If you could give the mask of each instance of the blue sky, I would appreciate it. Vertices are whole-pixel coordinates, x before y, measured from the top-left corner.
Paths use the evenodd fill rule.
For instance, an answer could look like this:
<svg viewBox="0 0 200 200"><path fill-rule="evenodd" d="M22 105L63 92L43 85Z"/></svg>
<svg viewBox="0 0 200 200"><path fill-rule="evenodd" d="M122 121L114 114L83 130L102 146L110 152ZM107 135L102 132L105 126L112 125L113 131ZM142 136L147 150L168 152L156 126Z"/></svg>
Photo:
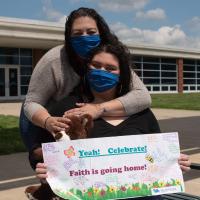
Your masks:
<svg viewBox="0 0 200 200"><path fill-rule="evenodd" d="M200 0L14 0L0 0L0 16L9 17L31 19L64 23L66 16L73 10L82 6L95 8L104 18L106 20L113 31L123 42L128 43L150 44L161 46L175 46L181 48L185 48L200 49Z"/></svg>

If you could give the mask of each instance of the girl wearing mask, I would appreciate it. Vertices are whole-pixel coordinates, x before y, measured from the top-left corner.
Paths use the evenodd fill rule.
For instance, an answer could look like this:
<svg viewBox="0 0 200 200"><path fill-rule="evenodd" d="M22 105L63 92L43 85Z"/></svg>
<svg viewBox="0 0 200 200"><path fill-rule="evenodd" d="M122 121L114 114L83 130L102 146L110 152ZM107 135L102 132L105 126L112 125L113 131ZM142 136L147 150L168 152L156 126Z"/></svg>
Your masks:
<svg viewBox="0 0 200 200"><path fill-rule="evenodd" d="M103 103L107 101L111 101L116 98L125 95L130 91L127 85L130 85L131 81L131 70L129 66L129 57L124 46L120 44L116 45L103 45L94 49L89 57L86 74L84 80L70 95L54 105L53 109L50 112L55 116L62 116L64 111L73 108L76 102L84 102L86 101L92 103ZM94 126L90 131L88 137L92 138L103 137L144 134L157 133L161 132L157 121L150 109L148 108L143 111L128 117L120 116L101 117L94 120ZM179 161L179 165L183 171L188 171L190 164L188 156L181 154ZM45 165L39 162L36 168L37 176L42 179L47 177ZM54 139L49 137L50 134L46 134L47 138L44 138L44 130L41 129L40 140L38 144L38 149L41 143L54 141ZM144 197L138 199L158 200L163 198L159 196L153 197ZM52 191L48 188L49 194L54 195ZM83 91L83 94L79 91Z"/></svg>

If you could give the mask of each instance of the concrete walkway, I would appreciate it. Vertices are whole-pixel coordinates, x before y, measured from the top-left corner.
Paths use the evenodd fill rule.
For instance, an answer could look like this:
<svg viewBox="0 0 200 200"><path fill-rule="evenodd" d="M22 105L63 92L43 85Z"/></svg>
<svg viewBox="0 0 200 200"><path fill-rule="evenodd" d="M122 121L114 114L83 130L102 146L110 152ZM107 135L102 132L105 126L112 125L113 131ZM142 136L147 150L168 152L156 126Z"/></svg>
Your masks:
<svg viewBox="0 0 200 200"><path fill-rule="evenodd" d="M163 132L178 131L180 140L181 151L189 155L192 162L200 163L200 138L199 129L200 115L200 111L187 111L183 110L161 109L152 109L155 115L159 121L159 123ZM18 153L4 156L0 156L1 169L0 172L0 200L11 200L16 199L25 200L24 190L28 185L37 184L38 180L35 178L33 170L30 167L28 161L27 153ZM186 192L192 194L200 196L200 171L192 170L184 175L185 182ZM21 103L0 103L0 114L8 115L12 115L19 116L20 111Z"/></svg>

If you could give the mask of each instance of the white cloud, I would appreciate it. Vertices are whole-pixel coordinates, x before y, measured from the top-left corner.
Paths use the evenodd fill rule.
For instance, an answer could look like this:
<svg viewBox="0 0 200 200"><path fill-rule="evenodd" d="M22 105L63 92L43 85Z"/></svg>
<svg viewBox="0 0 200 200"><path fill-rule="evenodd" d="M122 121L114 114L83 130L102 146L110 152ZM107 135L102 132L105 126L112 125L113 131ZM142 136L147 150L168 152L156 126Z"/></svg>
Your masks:
<svg viewBox="0 0 200 200"><path fill-rule="evenodd" d="M196 16L194 17L188 22L189 28L195 31L199 31L200 29L200 17Z"/></svg>
<svg viewBox="0 0 200 200"><path fill-rule="evenodd" d="M116 23L118 24L111 25L111 28L114 32L123 42L127 44L136 43L140 43L151 44L161 46L173 46L182 48L186 47L187 48L200 48L200 37L196 37L196 38L188 36L184 32L179 25L171 26L173 27L165 26L161 27L157 30L144 29L134 28L129 28L123 24L121 23Z"/></svg>
<svg viewBox="0 0 200 200"><path fill-rule="evenodd" d="M136 10L143 8L144 8L149 1L150 0L102 0L98 2L98 6L104 10L112 11L117 12L127 11Z"/></svg>
<svg viewBox="0 0 200 200"><path fill-rule="evenodd" d="M141 19L149 19L158 20L162 20L166 18L166 15L164 10L160 8L156 8L156 9L146 11L148 12L138 11L136 14L136 18Z"/></svg>
<svg viewBox="0 0 200 200"><path fill-rule="evenodd" d="M64 15L60 12L53 8L52 4L52 0L42 0L43 5L42 9L45 16L47 20L52 21L58 22L61 23L65 23L66 17L65 15Z"/></svg>

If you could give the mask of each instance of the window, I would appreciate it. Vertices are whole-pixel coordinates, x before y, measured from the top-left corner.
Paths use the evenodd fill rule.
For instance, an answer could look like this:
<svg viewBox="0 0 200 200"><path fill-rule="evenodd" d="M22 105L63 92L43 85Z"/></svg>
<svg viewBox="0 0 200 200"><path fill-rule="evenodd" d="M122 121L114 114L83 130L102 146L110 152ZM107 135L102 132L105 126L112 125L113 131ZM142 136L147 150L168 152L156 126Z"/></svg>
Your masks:
<svg viewBox="0 0 200 200"><path fill-rule="evenodd" d="M135 66L133 68L138 75L143 81L149 91L156 92L162 91L165 92L176 91L177 89L177 69L176 58L158 57L154 56L154 57L147 56L133 55L133 62Z"/></svg>
<svg viewBox="0 0 200 200"><path fill-rule="evenodd" d="M187 91L196 91L200 85L200 68L199 63L200 65L200 60L190 59L184 59L183 62L183 79L184 87L186 90Z"/></svg>

